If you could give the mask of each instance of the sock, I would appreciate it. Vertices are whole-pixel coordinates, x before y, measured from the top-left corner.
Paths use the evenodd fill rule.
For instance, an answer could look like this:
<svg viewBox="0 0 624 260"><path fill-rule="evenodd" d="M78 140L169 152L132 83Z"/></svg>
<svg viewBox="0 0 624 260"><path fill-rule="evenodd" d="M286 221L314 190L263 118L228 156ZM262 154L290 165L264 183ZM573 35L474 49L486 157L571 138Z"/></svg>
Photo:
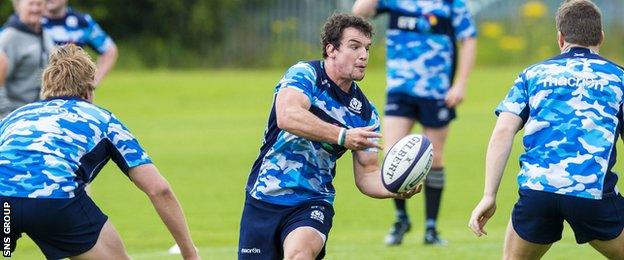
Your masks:
<svg viewBox="0 0 624 260"><path fill-rule="evenodd" d="M396 216L397 220L404 221L409 221L409 218L407 214L406 207L406 200L402 199L394 199L395 206L396 210Z"/></svg>
<svg viewBox="0 0 624 260"><path fill-rule="evenodd" d="M426 230L435 230L436 228L436 220L434 219L426 219Z"/></svg>
<svg viewBox="0 0 624 260"><path fill-rule="evenodd" d="M426 229L436 229L436 223L440 207L441 199L444 183L444 173L443 169L432 169L425 184L425 201L426 209L425 207L426 219Z"/></svg>

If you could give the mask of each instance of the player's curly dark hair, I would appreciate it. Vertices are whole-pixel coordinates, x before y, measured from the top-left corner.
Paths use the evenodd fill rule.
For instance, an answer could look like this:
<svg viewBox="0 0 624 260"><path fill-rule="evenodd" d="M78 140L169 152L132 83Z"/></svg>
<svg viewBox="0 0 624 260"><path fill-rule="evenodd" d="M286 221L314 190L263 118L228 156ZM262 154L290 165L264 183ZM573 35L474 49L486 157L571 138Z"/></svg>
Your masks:
<svg viewBox="0 0 624 260"><path fill-rule="evenodd" d="M333 45L336 49L340 47L340 42L342 38L343 31L347 28L351 27L357 29L369 38L373 36L373 27L371 23L362 18L358 16L348 14L340 13L336 13L329 17L323 27L323 31L321 33L321 38L322 50L323 58L327 58L326 46L329 44Z"/></svg>

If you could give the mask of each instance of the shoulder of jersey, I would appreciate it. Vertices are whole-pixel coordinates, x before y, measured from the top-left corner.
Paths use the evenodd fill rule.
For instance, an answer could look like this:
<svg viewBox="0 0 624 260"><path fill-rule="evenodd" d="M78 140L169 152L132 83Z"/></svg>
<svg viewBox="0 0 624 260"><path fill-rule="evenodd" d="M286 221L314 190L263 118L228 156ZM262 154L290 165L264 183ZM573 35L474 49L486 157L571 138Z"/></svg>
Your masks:
<svg viewBox="0 0 624 260"><path fill-rule="evenodd" d="M69 10L68 8L68 14L66 18L66 20L69 19L76 19L77 26L80 27L86 27L89 23L90 20L92 20L91 16L87 14L83 13L80 12L70 8ZM76 17L74 18L69 18L71 17Z"/></svg>

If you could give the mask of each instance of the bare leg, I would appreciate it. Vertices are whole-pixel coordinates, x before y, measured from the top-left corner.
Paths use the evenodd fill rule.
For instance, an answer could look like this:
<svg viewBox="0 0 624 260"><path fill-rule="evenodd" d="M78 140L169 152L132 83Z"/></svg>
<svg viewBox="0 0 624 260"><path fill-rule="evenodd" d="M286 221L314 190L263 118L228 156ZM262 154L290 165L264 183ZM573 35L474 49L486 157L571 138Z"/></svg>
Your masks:
<svg viewBox="0 0 624 260"><path fill-rule="evenodd" d="M406 117L390 116L386 116L383 122L384 146L384 150L386 154L394 144L404 137L410 133L415 122L414 120ZM405 200L401 199L395 199L395 208L397 211L397 219L401 219L409 222L405 204Z"/></svg>
<svg viewBox="0 0 624 260"><path fill-rule="evenodd" d="M624 260L624 229L619 236L614 239L606 241L594 240L590 241L589 244L602 254L609 259L613 259Z"/></svg>
<svg viewBox="0 0 624 260"><path fill-rule="evenodd" d="M425 127L423 133L431 140L434 150L434 156L432 166L433 169L440 168L444 168L443 160L443 156L445 144L449 129L447 125L446 127L439 128L429 128Z"/></svg>
<svg viewBox="0 0 624 260"><path fill-rule="evenodd" d="M289 233L284 241L283 247L284 255L284 259L293 260L311 260L316 258L323 248L325 241L320 232L311 227L299 227Z"/></svg>
<svg viewBox="0 0 624 260"><path fill-rule="evenodd" d="M75 260L80 260L117 259L130 259L126 251L119 235L110 221L111 220L107 220L103 227L101 231L97 242L93 248L86 252L80 255L76 256L70 257L70 259Z"/></svg>
<svg viewBox="0 0 624 260"><path fill-rule="evenodd" d="M521 238L516 232L513 227L511 220L510 219L508 226L505 239L505 242L503 255L504 259L509 260L525 259L529 260L536 259L540 259L548 251L552 244L543 245L529 242Z"/></svg>

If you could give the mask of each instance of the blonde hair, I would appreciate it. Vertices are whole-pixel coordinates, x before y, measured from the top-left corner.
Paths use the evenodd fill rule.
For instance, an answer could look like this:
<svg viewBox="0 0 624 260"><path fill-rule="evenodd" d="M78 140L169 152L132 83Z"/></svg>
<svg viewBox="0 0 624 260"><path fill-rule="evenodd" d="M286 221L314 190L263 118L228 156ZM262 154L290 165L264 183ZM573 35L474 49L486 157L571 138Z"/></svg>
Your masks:
<svg viewBox="0 0 624 260"><path fill-rule="evenodd" d="M81 48L73 44L69 44L56 48L50 55L49 64L44 71L42 77L42 84L41 97L44 99L65 96L86 98L89 93L95 89L94 80L96 67L88 54Z"/></svg>

